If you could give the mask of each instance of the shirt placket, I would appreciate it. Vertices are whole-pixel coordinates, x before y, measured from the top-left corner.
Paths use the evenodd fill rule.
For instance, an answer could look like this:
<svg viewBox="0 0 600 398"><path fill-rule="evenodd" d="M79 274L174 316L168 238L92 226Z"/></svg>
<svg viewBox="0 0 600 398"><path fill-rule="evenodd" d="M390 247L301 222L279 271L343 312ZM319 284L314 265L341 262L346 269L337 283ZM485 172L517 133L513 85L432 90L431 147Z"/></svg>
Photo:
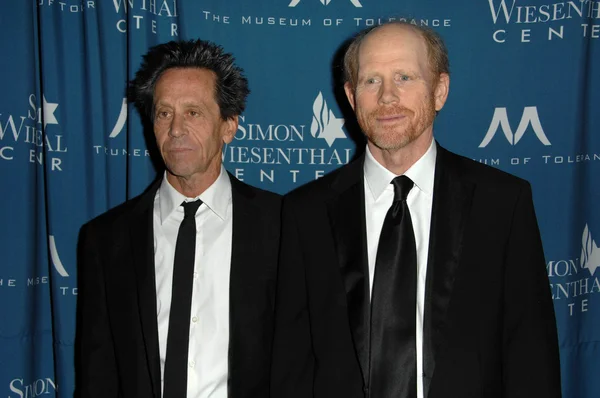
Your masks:
<svg viewBox="0 0 600 398"><path fill-rule="evenodd" d="M203 222L202 208L196 216L196 240L195 259L193 277L193 282L192 303L189 321L190 329L188 355L188 392L197 390L199 380L197 371L200 365L198 355L199 354L200 324L198 294L200 275L201 259L203 258L202 229L201 227Z"/></svg>

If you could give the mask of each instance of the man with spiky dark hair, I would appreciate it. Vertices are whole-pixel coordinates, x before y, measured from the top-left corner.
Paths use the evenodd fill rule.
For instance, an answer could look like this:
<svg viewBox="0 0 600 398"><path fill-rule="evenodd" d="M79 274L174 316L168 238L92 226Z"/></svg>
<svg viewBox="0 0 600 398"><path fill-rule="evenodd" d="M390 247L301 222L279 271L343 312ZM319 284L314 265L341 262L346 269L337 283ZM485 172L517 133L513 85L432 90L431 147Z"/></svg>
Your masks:
<svg viewBox="0 0 600 398"><path fill-rule="evenodd" d="M279 239L280 199L277 195L248 186L227 173L221 162L222 146L232 141L249 92L247 80L233 58L219 46L203 40L170 42L150 48L129 88L139 112L152 123L157 145L167 170L145 193L92 220L82 228L79 247L78 360L77 392L84 397L144 397L187 398L267 397L273 317L273 301Z"/></svg>

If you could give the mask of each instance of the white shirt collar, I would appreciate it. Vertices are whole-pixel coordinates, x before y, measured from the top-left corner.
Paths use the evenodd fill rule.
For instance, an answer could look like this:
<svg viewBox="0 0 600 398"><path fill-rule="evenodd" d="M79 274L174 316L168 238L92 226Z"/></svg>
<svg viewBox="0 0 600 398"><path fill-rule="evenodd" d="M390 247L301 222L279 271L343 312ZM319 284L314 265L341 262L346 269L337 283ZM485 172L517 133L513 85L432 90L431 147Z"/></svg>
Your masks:
<svg viewBox="0 0 600 398"><path fill-rule="evenodd" d="M193 201L199 199L212 211L224 221L227 217L227 209L231 201L231 183L225 168L221 164L221 170L219 175L215 182L201 194L194 198L188 198L176 190L168 181L166 170L159 190L159 200L161 224L185 201Z"/></svg>
<svg viewBox="0 0 600 398"><path fill-rule="evenodd" d="M435 140L432 140L430 146L424 155L407 170L404 174L412 180L417 188L428 196L433 196L433 191L435 166L437 151ZM372 155L367 144L364 165L364 174L369 190L373 196L375 202L390 184L393 179L397 176L379 163Z"/></svg>

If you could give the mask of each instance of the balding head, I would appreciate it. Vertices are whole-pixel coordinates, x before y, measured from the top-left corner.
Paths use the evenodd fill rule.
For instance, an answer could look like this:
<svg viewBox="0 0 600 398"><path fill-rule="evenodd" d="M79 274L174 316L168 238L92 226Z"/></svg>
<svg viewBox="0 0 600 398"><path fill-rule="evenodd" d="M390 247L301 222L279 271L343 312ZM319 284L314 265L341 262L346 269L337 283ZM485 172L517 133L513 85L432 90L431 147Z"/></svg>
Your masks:
<svg viewBox="0 0 600 398"><path fill-rule="evenodd" d="M344 68L345 82L352 87L356 86L358 71L360 53L360 49L365 40L373 35L377 36L388 33L402 30L412 32L418 35L424 44L426 53L432 78L436 81L442 73L449 74L449 61L447 49L441 37L434 31L426 27L418 26L402 21L393 21L361 31L353 40L346 51L344 59ZM399 40L398 45L403 44Z"/></svg>

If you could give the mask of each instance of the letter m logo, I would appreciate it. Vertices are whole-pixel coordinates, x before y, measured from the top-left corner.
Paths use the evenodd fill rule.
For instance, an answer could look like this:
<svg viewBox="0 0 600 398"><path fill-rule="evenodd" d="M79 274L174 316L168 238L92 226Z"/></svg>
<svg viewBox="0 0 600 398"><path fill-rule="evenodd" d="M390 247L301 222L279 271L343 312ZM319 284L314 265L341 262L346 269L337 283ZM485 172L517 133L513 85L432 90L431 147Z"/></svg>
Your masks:
<svg viewBox="0 0 600 398"><path fill-rule="evenodd" d="M360 0L350 0L350 1L354 6L358 8L362 8L362 3L361 5ZM299 4L301 0L291 0L291 1L288 6L289 7L295 7ZM326 6L332 1L330 0L319 0L321 3L322 4ZM115 1L117 0L112 0Z"/></svg>
<svg viewBox="0 0 600 398"><path fill-rule="evenodd" d="M530 125L540 142L547 146L551 145L543 130L537 111L537 107L533 106L528 107L524 107L520 122L514 134L509 123L507 112L505 107L499 107L495 108L494 114L488 130L483 140L479 145L479 148L486 147L496 134L500 126L506 138L511 145L516 145L521 139Z"/></svg>

